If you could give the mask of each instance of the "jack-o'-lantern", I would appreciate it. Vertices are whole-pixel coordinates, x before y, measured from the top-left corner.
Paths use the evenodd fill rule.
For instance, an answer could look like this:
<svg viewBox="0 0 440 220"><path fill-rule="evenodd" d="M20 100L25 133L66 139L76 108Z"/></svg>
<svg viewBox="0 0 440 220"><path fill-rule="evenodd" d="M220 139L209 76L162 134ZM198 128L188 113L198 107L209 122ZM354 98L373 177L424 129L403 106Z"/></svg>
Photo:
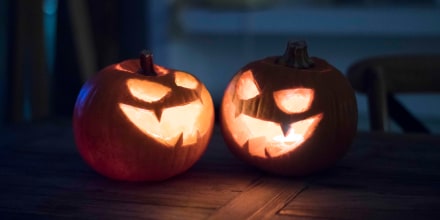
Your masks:
<svg viewBox="0 0 440 220"><path fill-rule="evenodd" d="M127 60L103 69L94 77L86 82L79 93L74 109L73 122L75 138L79 152L86 162L98 172L108 177L121 180L138 181L148 181L163 180L181 173L188 169L199 159L206 149L213 130L214 118L214 109L211 97L205 86L194 76L184 72L170 69L154 64L150 53L143 52L139 59Z"/></svg>
<svg viewBox="0 0 440 220"><path fill-rule="evenodd" d="M356 132L357 122L357 108L355 94L348 81L337 69L321 59L308 56L307 45L303 40L296 42L289 42L284 55L270 57L252 62L243 67L233 78L227 87L224 94L221 107L221 120L222 132L229 149L237 156L245 161L262 169L276 174L287 175L304 175L325 169L333 164L343 156L348 149Z"/></svg>

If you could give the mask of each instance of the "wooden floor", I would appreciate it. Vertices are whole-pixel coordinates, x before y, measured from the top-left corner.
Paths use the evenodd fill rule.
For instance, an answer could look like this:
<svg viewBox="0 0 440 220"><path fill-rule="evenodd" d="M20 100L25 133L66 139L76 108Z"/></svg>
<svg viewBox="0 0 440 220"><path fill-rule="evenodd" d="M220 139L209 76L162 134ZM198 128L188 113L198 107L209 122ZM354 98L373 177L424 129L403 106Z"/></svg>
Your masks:
<svg viewBox="0 0 440 220"><path fill-rule="evenodd" d="M440 219L440 136L408 135L359 134L349 154L335 167L323 173L301 178L288 178L269 175L245 164L235 158L227 149L217 127L208 150L204 156L194 167L184 174L166 181L157 183L132 183L113 181L96 174L82 160L75 149L70 123L47 123L29 126L19 126L3 129L0 139L0 219L50 219L54 218L89 219L135 219L139 218L152 219L285 219L289 218L302 219Z"/></svg>

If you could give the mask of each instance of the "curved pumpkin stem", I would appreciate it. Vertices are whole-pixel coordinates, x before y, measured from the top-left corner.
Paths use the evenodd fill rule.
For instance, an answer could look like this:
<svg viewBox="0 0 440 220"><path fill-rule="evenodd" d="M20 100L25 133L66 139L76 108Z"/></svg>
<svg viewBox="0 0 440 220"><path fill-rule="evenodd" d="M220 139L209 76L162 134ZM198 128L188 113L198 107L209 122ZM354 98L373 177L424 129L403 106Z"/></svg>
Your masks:
<svg viewBox="0 0 440 220"><path fill-rule="evenodd" d="M278 59L277 63L283 65L284 65L295 68L301 69L305 69L310 68L314 66L314 63L312 59L308 56L307 45L305 41L289 41L287 45L286 49L283 55Z"/></svg>
<svg viewBox="0 0 440 220"><path fill-rule="evenodd" d="M154 69L153 56L151 52L146 50L143 50L140 55L139 58L141 68L139 71L139 73L147 76L156 76L157 74Z"/></svg>

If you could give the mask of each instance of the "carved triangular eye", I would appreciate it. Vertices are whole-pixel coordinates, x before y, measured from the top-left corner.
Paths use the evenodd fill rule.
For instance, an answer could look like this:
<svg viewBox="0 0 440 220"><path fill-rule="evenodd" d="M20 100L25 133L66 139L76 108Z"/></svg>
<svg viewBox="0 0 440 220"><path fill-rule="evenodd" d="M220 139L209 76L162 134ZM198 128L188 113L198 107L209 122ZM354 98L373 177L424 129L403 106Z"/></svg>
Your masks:
<svg viewBox="0 0 440 220"><path fill-rule="evenodd" d="M196 89L198 86L198 80L196 80L193 76L177 71L175 73L175 83L177 86L189 89Z"/></svg>
<svg viewBox="0 0 440 220"><path fill-rule="evenodd" d="M150 103L156 102L160 100L164 97L169 93L172 92L170 88L155 82L153 82L146 80L133 79L129 79L127 82L127 86L129 91L132 96L143 101Z"/></svg>
<svg viewBox="0 0 440 220"><path fill-rule="evenodd" d="M305 112L305 111L309 110L314 98L314 90L307 88L296 88L294 89L288 89L276 91L273 94L275 102L279 109L288 114Z"/></svg>
<svg viewBox="0 0 440 220"><path fill-rule="evenodd" d="M236 87L236 91L239 98L243 100L247 100L255 97L259 95L260 94L260 90L253 76L253 74L251 70L246 70L240 77L237 82Z"/></svg>

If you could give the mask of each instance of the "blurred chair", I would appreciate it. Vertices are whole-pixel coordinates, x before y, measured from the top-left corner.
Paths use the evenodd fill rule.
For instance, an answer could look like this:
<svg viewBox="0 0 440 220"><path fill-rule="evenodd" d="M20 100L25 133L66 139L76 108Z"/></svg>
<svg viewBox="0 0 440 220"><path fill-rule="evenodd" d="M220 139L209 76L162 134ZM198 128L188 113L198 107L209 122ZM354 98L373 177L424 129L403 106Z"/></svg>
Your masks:
<svg viewBox="0 0 440 220"><path fill-rule="evenodd" d="M42 0L29 1L21 0L16 1L10 1L11 7L10 14L11 22L9 30L8 41L9 48L7 65L8 79L8 96L6 113L7 113L6 119L11 122L19 122L25 119L24 107L28 97L32 110L30 113L30 118L43 118L49 116L49 77L47 70L43 26L43 11L41 10Z"/></svg>
<svg viewBox="0 0 440 220"><path fill-rule="evenodd" d="M45 27L43 21L44 16L42 8L44 0L8 0L8 24L7 81L7 95L5 115L2 119L8 123L16 123L29 120L33 121L56 117L71 117L75 100L80 88L83 83L100 69L108 65L130 57L136 57L141 49L147 48L146 42L148 17L145 13L146 7L149 1L139 0L133 0L128 3L122 0L93 1L81 0L75 0L57 1L57 19L54 72L49 74L45 48Z"/></svg>
<svg viewBox="0 0 440 220"><path fill-rule="evenodd" d="M440 54L438 55L393 55L367 58L359 61L350 66L347 73L347 77L356 91L367 95L370 121L370 129L374 131L388 131L389 127L390 119L392 119L401 127L404 132L414 132L429 133L429 129L415 117L396 99L395 94L400 93L431 93L440 92Z"/></svg>
<svg viewBox="0 0 440 220"><path fill-rule="evenodd" d="M42 9L43 4L43 0L35 0L31 1L23 0L18 0L14 1L10 1L10 20L8 58L8 97L6 115L6 121L10 123L16 123L30 120L32 121L46 119L52 116L52 112L51 105L53 89L51 88L54 81L52 74L48 72L47 54L45 46L44 19L44 13ZM69 0L68 4L74 36L76 53L78 55L80 70L82 74L82 78L88 78L95 70L94 65L96 64L88 17L85 0Z"/></svg>

